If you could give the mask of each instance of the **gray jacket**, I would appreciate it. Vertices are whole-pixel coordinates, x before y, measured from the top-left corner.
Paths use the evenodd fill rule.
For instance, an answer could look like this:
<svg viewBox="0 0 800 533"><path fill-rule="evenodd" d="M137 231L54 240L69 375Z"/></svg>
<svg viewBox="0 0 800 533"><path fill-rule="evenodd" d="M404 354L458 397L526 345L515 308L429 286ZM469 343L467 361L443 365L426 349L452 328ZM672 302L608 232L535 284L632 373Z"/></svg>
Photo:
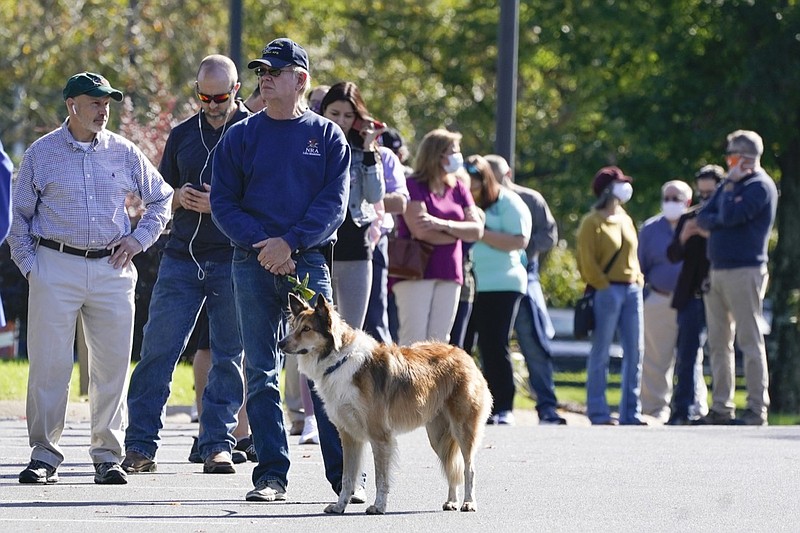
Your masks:
<svg viewBox="0 0 800 533"><path fill-rule="evenodd" d="M352 158L350 168L350 191L348 208L354 223L359 227L364 227L379 217L373 205L385 196L385 184L379 152L375 152L376 164L367 166L363 163L365 151L351 146Z"/></svg>

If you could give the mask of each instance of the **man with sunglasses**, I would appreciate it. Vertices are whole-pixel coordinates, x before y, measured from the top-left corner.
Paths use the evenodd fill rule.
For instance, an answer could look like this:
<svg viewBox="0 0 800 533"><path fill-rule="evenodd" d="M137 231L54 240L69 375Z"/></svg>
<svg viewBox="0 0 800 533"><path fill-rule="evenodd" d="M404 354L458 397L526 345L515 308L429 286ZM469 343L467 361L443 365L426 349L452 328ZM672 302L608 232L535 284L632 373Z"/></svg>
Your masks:
<svg viewBox="0 0 800 533"><path fill-rule="evenodd" d="M327 263L338 228L344 220L349 194L350 149L342 130L334 123L309 110L303 101L310 82L308 56L301 46L285 37L266 44L261 57L250 62L248 67L256 72L266 108L233 126L223 139L214 160L211 195L212 217L234 244L232 277L243 345L246 353L247 405L258 463L251 476L255 487L245 496L248 501L286 501L287 476L290 463L278 383L283 355L277 348L277 342L286 326L285 310L295 277L305 282L311 290L331 300L331 277ZM342 463L341 448L336 429L328 419L321 401L312 389L326 476L336 492L341 488Z"/></svg>
<svg viewBox="0 0 800 533"><path fill-rule="evenodd" d="M204 473L235 473L231 451L238 442L233 433L244 395L242 372L242 347L238 332L231 280L232 247L229 240L212 222L209 198L212 160L219 144L234 123L248 116L233 97L240 86L237 71L232 59L222 55L210 55L200 62L194 89L200 105L200 111L176 126L169 135L159 168L168 184L174 188L172 229L161 260L144 331L140 361L132 374L128 396L129 422L125 437L126 457L122 466L128 473L155 472L158 434L163 425L163 416L174 368L190 337L202 307L207 311L210 352L210 366L207 383L202 394L198 447Z"/></svg>
<svg viewBox="0 0 800 533"><path fill-rule="evenodd" d="M768 240L775 220L778 197L776 184L760 165L760 158L763 152L763 141L755 131L737 130L728 135L726 157L729 174L696 217L697 225L710 233L708 247L711 268L709 278L710 285L705 301L712 379L712 407L703 422L709 424L729 424L766 425L769 404L767 363L764 332L768 327L763 318L763 302L767 285ZM735 418L734 392L735 388L734 331L737 344L742 352L747 393L747 408L739 419Z"/></svg>

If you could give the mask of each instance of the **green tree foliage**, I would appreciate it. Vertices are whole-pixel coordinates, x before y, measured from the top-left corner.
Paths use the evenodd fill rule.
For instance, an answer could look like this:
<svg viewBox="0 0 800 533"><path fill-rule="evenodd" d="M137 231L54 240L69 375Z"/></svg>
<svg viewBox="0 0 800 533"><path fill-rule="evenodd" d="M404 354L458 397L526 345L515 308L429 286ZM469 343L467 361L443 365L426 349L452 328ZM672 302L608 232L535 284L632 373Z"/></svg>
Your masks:
<svg viewBox="0 0 800 533"><path fill-rule="evenodd" d="M796 295L800 289L800 244L795 237L800 204L800 116L800 12L796 0L565 0L561 2L521 0L520 23L516 171L517 181L540 190L549 201L567 246L574 241L574 228L591 203L590 180L600 165L617 164L634 178L635 194L627 209L638 222L658 211L659 186L670 178L690 179L702 163L721 163L725 134L740 127L761 132L768 148L762 163L780 183L779 238L773 261L774 309L777 315L771 359L776 405L800 409L800 338L797 327ZM289 35L310 51L313 84L351 80L358 84L373 115L399 129L413 148L426 132L441 125L462 132L464 153L486 153L494 150L499 6L495 0L365 0L356 3L343 0L243 0L242 62L258 56L266 41ZM205 54L228 51L228 3L193 0L0 0L0 93L7 95L8 109L0 118L0 136L13 153L62 121L65 113L60 92L67 77L85 68L101 72L130 96L130 105L112 112L112 126L156 148L168 125L189 113L196 66ZM251 92L256 79L240 64L244 92Z"/></svg>

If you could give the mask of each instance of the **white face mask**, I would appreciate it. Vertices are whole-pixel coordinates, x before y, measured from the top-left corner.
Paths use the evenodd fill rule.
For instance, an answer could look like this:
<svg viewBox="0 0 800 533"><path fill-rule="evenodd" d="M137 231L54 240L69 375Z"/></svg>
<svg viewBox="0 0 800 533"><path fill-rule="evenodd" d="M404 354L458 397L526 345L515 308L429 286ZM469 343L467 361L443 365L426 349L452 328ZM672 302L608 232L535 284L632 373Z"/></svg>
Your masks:
<svg viewBox="0 0 800 533"><path fill-rule="evenodd" d="M627 202L631 199L633 193L633 189L631 184L627 182L618 182L613 184L612 191L612 195L618 199L623 204Z"/></svg>
<svg viewBox="0 0 800 533"><path fill-rule="evenodd" d="M675 221L679 219L681 215L685 213L686 209L685 203L681 202L668 201L661 204L662 213L667 220L671 221Z"/></svg>
<svg viewBox="0 0 800 533"><path fill-rule="evenodd" d="M447 164L443 168L447 173L451 173L455 172L460 169L463 165L463 155L459 152L457 153L452 153L447 156Z"/></svg>

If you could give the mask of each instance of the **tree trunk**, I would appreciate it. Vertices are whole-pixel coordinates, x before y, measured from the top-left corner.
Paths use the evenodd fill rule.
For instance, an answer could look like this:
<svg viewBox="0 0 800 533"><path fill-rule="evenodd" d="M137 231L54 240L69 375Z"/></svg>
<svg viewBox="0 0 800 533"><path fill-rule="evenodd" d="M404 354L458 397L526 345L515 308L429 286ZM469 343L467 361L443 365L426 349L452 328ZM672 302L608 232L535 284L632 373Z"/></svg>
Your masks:
<svg viewBox="0 0 800 533"><path fill-rule="evenodd" d="M770 293L773 304L773 322L769 345L769 351L771 410L783 413L800 413L800 325L798 319L800 312L800 230L800 139L796 136L786 146L786 151L778 158L781 170L780 193L777 218L779 240L774 253L772 280Z"/></svg>

